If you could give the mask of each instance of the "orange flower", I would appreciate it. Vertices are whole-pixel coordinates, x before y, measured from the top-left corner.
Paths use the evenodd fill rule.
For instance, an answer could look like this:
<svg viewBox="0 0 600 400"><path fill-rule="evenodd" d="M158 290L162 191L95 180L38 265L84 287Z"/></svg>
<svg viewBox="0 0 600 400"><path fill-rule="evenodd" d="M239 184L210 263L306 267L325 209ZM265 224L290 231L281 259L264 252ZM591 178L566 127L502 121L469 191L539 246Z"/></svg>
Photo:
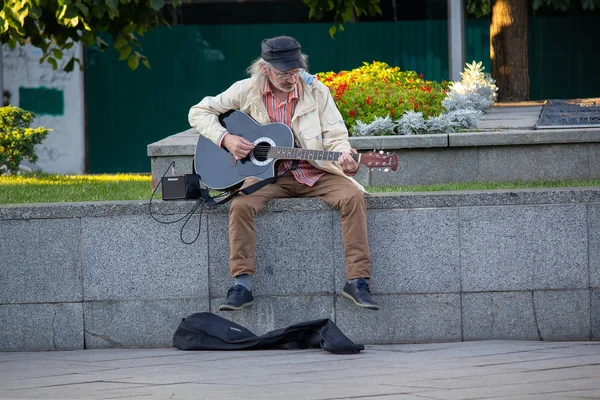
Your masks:
<svg viewBox="0 0 600 400"><path fill-rule="evenodd" d="M354 117L357 113L353 110L350 110L349 115L350 117Z"/></svg>
<svg viewBox="0 0 600 400"><path fill-rule="evenodd" d="M371 97L370 96L365 99L366 104L370 105L371 103Z"/></svg>

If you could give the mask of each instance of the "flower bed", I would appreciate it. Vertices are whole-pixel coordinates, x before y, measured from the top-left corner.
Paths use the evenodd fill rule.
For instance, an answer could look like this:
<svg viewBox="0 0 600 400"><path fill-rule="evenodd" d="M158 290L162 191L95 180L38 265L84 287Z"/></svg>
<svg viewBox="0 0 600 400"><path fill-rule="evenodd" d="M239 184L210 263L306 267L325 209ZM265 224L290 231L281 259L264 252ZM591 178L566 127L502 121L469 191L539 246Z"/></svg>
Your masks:
<svg viewBox="0 0 600 400"><path fill-rule="evenodd" d="M425 80L414 71L403 71L398 67L392 67L382 62L374 62L349 71L317 73L317 78L328 86L352 136L361 136L434 133L457 131L472 128L477 122L483 111L491 106L495 100L497 88L489 75L484 73L481 63L468 64L462 75L462 82L439 82Z"/></svg>

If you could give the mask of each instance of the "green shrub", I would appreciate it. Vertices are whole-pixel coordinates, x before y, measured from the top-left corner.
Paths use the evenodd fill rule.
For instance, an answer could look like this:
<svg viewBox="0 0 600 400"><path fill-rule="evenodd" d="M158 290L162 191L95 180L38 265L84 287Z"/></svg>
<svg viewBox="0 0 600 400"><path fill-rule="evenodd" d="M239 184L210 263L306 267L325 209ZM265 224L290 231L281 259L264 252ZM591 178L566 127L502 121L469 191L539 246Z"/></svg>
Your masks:
<svg viewBox="0 0 600 400"><path fill-rule="evenodd" d="M35 162L38 158L34 150L34 146L41 143L46 137L51 130L43 127L33 128L29 128L36 115L23 109L11 106L0 107L0 175L6 172L13 173L17 173L19 169L19 165L25 156L32 162Z"/></svg>

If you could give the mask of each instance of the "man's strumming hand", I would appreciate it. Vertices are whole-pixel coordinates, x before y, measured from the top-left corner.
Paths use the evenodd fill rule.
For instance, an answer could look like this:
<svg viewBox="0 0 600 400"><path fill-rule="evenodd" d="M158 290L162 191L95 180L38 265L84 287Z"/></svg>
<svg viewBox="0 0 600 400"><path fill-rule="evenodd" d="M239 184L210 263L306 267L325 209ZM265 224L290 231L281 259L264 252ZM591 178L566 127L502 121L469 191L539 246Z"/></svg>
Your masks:
<svg viewBox="0 0 600 400"><path fill-rule="evenodd" d="M244 159L250 152L254 148L254 144L243 138L243 137L227 133L223 139L222 145L233 155L236 160Z"/></svg>

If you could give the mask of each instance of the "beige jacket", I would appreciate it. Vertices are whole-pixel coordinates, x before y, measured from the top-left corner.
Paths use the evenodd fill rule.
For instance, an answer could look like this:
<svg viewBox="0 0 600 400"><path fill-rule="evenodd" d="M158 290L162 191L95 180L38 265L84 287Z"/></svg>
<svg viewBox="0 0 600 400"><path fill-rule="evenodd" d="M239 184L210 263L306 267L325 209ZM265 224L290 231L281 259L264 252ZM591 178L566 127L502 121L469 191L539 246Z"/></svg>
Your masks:
<svg viewBox="0 0 600 400"><path fill-rule="evenodd" d="M331 151L349 151L351 147L348 138L348 133L340 113L336 106L328 88L311 75L305 73L302 79L298 80L299 84L299 100L292 121L292 131L299 146L303 148ZM208 138L217 144L222 134L227 130L218 122L218 116L232 109L239 110L249 115L262 125L270 122L268 114L262 99L262 89L253 79L245 79L235 83L224 92L214 97L209 96L204 98L201 102L191 108L188 117L190 125L200 134ZM362 186L352 178L347 176L336 162L314 160L309 163L327 172L342 176L350 180L363 191Z"/></svg>

